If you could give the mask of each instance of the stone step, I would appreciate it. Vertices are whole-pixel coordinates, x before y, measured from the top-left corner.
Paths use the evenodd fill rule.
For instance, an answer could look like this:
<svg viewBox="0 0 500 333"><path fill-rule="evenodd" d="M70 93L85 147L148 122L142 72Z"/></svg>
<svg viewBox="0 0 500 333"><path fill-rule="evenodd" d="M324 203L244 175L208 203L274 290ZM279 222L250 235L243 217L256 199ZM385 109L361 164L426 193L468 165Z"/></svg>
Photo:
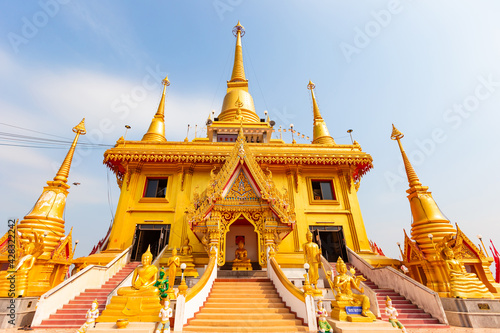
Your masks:
<svg viewBox="0 0 500 333"><path fill-rule="evenodd" d="M221 327L234 326L242 328L257 327L282 326L298 326L302 325L301 320L297 319L288 319L266 320L251 320L247 319L245 315L241 315L239 319L217 319L216 321L212 320L202 319L195 318L190 321L189 326L210 326Z"/></svg>
<svg viewBox="0 0 500 333"><path fill-rule="evenodd" d="M214 313L221 314L224 308L224 314L236 314L240 315L242 313L249 311L253 314L260 313L290 313L289 309L283 306L281 307L250 307L246 308L236 307L227 308L217 307L204 307L202 313L201 311L198 315L205 313Z"/></svg>
<svg viewBox="0 0 500 333"><path fill-rule="evenodd" d="M280 297L277 293L258 293L246 292L244 293L240 292L238 293L210 293L210 297L213 298L227 298L225 299L234 298L241 299L245 300L249 298L261 298L265 299L267 298L271 298L275 299Z"/></svg>
<svg viewBox="0 0 500 333"><path fill-rule="evenodd" d="M109 293L131 273L138 265L138 263L129 263L101 286L101 288L90 288L85 290L79 295L65 304L47 319L42 322L39 328L79 328L85 321L85 314L91 307L93 301L97 299L100 304L98 308L101 313L105 308L105 304Z"/></svg>
<svg viewBox="0 0 500 333"><path fill-rule="evenodd" d="M66 327L81 326L85 322L85 318L83 319L69 319L71 320L65 319L51 319L42 321L41 325L56 325L62 327ZM62 326L62 325L66 325L67 326Z"/></svg>
<svg viewBox="0 0 500 333"><path fill-rule="evenodd" d="M280 301L278 302L265 302L247 303L243 302L239 303L221 302L213 302L209 299L204 305L203 309L208 308L226 309L241 308L249 309L268 308L286 308L284 303Z"/></svg>
<svg viewBox="0 0 500 333"><path fill-rule="evenodd" d="M267 282L272 284L271 280L267 278L218 278L216 279L215 279L214 283L223 282L239 282L237 283L250 282L252 283L257 282Z"/></svg>
<svg viewBox="0 0 500 333"><path fill-rule="evenodd" d="M209 297L205 304L219 303L228 304L242 304L246 303L251 304L260 304L281 303L283 299L276 297L272 297L274 298L248 298L244 299L236 298L210 298Z"/></svg>
<svg viewBox="0 0 500 333"><path fill-rule="evenodd" d="M262 328L264 327L231 326L222 327L204 326L187 326L183 328L183 331L188 332L198 332L196 333L205 332L213 332L211 333L220 332L241 332L243 327L245 332L256 332L260 333L267 332L308 332L308 328L304 326L288 326L276 325L278 326Z"/></svg>
<svg viewBox="0 0 500 333"><path fill-rule="evenodd" d="M224 313L224 319L237 321L238 320L250 320L254 321L267 320L296 319L294 313L269 313L263 312L255 313L253 310L252 313ZM196 319L210 320L214 321L218 321L220 318L220 314L214 313L209 313L204 312L197 314Z"/></svg>
<svg viewBox="0 0 500 333"><path fill-rule="evenodd" d="M219 290L223 291L228 290L275 290L275 287L272 285L261 285L255 284L253 285L243 286L237 285L239 286L230 285L226 285L214 284L211 291L215 291Z"/></svg>

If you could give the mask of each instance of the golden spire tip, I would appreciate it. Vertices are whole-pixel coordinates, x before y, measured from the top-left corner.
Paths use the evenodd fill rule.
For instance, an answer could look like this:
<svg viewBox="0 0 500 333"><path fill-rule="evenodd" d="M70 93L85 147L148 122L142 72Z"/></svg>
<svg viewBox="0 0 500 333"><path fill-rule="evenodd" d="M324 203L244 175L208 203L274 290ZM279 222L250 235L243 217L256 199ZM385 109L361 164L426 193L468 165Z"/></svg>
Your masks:
<svg viewBox="0 0 500 333"><path fill-rule="evenodd" d="M395 124L392 124L392 128L393 128L391 135L391 139L394 140L398 140L403 138L405 136L393 125Z"/></svg>

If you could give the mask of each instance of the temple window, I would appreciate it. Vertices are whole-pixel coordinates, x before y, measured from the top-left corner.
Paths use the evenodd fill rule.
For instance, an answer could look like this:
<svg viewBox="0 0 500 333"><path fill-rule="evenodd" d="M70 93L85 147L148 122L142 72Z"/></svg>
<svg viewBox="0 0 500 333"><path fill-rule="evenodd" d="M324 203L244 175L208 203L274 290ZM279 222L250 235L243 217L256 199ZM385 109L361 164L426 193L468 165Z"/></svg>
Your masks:
<svg viewBox="0 0 500 333"><path fill-rule="evenodd" d="M165 198L166 194L166 190L167 186L168 178L148 178L146 181L146 186L144 194L144 197L155 198Z"/></svg>
<svg viewBox="0 0 500 333"><path fill-rule="evenodd" d="M334 191L333 190L333 185L331 180L312 180L311 183L313 198L315 200L336 200Z"/></svg>

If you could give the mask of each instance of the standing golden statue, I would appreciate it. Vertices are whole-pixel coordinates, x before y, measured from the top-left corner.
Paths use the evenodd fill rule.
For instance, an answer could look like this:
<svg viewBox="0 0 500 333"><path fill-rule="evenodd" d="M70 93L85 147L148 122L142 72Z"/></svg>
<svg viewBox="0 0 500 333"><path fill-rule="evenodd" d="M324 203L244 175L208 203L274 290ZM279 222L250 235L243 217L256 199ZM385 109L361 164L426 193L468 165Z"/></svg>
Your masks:
<svg viewBox="0 0 500 333"><path fill-rule="evenodd" d="M235 258L233 261L232 270L252 270L251 261L248 257L248 252L244 247L244 243L241 239L238 243L238 247L235 251Z"/></svg>
<svg viewBox="0 0 500 333"><path fill-rule="evenodd" d="M321 259L321 251L318 245L312 241L312 234L309 229L306 235L307 243L303 244L304 254L304 259L309 265L309 269L308 273L309 277L309 282L317 291L317 282L319 278L319 268L321 264L322 266Z"/></svg>
<svg viewBox="0 0 500 333"><path fill-rule="evenodd" d="M357 317L357 321L373 321L376 317L370 311L370 302L367 296L363 295L364 289L359 287L361 281L367 280L361 276L353 277L347 274L347 267L342 258L340 256L337 261L336 269L338 274L334 277L333 284L336 294L335 301L332 301L332 309L331 318L338 320L344 320L353 321L348 317L350 316L347 312L352 307L361 307L361 316L366 317L366 320L361 320ZM354 294L351 289L353 288L362 294ZM354 275L354 270L352 267L350 272Z"/></svg>
<svg viewBox="0 0 500 333"><path fill-rule="evenodd" d="M170 258L168 258L167 265L169 268L169 287L167 291L167 292L169 299L176 299L174 288L175 280L177 269L180 265L180 259L177 255L177 249L173 247L172 252L172 253Z"/></svg>

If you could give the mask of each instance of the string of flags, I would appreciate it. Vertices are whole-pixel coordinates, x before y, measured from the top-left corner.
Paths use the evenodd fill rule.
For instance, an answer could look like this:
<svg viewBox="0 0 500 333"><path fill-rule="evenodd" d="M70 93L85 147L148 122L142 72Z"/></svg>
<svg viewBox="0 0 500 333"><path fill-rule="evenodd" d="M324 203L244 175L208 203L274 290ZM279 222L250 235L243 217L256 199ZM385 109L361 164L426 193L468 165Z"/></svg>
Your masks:
<svg viewBox="0 0 500 333"><path fill-rule="evenodd" d="M297 135L297 138L302 139L309 141L310 139L310 137L303 133L301 133L297 131L292 128L283 128L280 126L278 130L276 131L280 133L280 139L281 137L281 133L286 133L288 132Z"/></svg>

